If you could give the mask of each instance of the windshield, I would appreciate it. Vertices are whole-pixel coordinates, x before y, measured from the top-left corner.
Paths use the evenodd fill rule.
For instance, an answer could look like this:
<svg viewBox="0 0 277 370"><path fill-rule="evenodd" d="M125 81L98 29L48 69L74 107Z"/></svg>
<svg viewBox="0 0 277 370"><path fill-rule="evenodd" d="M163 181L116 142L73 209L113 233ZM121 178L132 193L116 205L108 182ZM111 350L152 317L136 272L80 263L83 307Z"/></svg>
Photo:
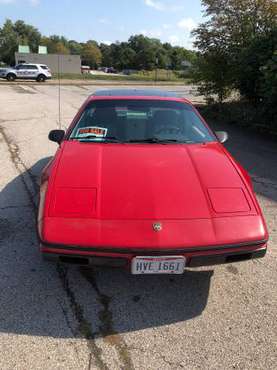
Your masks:
<svg viewBox="0 0 277 370"><path fill-rule="evenodd" d="M216 140L198 116L190 105L184 103L172 101L152 100L97 100L89 103L71 133L69 139L90 142L127 142L134 143L138 142L155 143L159 142L200 143Z"/></svg>

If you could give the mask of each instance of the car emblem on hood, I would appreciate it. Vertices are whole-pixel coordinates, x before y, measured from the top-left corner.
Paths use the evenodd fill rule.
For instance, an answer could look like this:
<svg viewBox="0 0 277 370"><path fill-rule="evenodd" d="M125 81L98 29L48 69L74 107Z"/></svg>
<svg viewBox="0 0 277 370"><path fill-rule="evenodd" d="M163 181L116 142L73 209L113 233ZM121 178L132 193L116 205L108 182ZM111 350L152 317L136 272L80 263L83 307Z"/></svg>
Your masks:
<svg viewBox="0 0 277 370"><path fill-rule="evenodd" d="M156 232L160 232L162 229L162 224L160 223L153 223L152 227L153 225L153 230Z"/></svg>

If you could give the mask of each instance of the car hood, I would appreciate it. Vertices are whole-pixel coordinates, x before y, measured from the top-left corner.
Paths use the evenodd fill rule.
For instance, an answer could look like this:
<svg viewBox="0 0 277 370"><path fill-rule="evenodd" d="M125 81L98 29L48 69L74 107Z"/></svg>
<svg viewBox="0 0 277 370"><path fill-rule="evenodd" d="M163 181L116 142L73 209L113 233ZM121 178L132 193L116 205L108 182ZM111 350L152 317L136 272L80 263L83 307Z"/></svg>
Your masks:
<svg viewBox="0 0 277 370"><path fill-rule="evenodd" d="M219 143L179 145L171 144L166 145L158 144L108 144L82 143L75 141L67 141L62 144L61 152L52 187L49 215L59 217L91 218L105 220L170 220L205 219L234 215L256 214L256 210L251 196L237 170Z"/></svg>
<svg viewBox="0 0 277 370"><path fill-rule="evenodd" d="M4 68L0 68L0 71L3 72L12 71L16 71L14 68L10 67L2 67Z"/></svg>

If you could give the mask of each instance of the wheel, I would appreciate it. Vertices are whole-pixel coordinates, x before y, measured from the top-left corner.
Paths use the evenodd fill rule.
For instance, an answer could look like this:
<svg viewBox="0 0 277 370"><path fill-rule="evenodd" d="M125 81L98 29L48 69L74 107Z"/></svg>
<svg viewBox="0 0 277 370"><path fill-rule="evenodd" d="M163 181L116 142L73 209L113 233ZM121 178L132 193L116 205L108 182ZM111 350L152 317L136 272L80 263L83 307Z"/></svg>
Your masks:
<svg viewBox="0 0 277 370"><path fill-rule="evenodd" d="M39 82L45 82L46 78L44 75L40 74L39 76L38 74L36 81Z"/></svg>
<svg viewBox="0 0 277 370"><path fill-rule="evenodd" d="M9 73L6 77L8 81L14 81L16 79L16 75L12 73Z"/></svg>

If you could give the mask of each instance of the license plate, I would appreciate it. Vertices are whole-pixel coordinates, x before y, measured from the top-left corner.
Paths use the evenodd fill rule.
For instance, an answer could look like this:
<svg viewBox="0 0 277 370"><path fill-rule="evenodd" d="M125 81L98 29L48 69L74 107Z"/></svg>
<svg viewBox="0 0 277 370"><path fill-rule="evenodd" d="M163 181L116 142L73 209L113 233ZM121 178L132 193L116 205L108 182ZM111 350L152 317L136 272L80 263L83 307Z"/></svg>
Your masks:
<svg viewBox="0 0 277 370"><path fill-rule="evenodd" d="M140 256L132 259L131 272L133 274L182 274L184 271L186 259L182 256L161 256L157 257L149 256Z"/></svg>

